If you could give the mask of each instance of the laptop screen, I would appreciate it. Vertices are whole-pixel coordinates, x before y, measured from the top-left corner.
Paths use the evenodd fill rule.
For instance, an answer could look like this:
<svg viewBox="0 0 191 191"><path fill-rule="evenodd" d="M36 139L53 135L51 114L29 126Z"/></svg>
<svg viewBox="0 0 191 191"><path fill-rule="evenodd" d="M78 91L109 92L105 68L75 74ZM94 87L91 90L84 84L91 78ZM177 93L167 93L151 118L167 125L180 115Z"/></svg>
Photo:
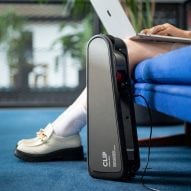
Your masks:
<svg viewBox="0 0 191 191"><path fill-rule="evenodd" d="M123 9L119 1L120 0L90 0L90 1L96 12L101 21L105 28L108 33L116 37L123 39L127 37L135 36L137 34L136 33L133 27Z"/></svg>

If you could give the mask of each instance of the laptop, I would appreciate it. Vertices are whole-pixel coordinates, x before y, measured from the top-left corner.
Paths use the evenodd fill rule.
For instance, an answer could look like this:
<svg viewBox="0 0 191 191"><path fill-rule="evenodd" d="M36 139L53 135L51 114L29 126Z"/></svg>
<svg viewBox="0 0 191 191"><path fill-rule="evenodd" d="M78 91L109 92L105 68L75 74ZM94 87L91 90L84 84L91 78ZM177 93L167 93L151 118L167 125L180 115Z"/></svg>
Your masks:
<svg viewBox="0 0 191 191"><path fill-rule="evenodd" d="M176 37L168 36L154 35L150 35L139 33L137 34L130 21L122 7L120 2L118 1L120 0L90 0L90 1L96 12L106 30L109 34L122 39L127 38L129 38L133 40L139 40L146 41L144 40L150 41L154 41L169 42L184 43L191 44L191 39L185 38Z"/></svg>

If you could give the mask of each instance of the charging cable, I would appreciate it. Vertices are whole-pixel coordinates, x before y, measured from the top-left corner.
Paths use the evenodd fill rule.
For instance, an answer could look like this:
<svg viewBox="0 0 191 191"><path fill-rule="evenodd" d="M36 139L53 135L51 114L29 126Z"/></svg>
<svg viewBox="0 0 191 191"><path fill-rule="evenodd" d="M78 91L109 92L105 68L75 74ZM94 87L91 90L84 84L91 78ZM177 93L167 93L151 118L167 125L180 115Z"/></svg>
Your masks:
<svg viewBox="0 0 191 191"><path fill-rule="evenodd" d="M147 100L144 96L140 95L134 95L134 97L139 97L143 99L147 107L148 112L150 120L150 130L149 139L148 148L147 161L142 174L141 178L141 182L144 187L150 190L155 191L161 191L158 189L156 189L149 186L145 184L144 179L145 176L147 172L149 163L150 161L151 145L151 141L153 128L152 123L152 115L151 110L149 104Z"/></svg>

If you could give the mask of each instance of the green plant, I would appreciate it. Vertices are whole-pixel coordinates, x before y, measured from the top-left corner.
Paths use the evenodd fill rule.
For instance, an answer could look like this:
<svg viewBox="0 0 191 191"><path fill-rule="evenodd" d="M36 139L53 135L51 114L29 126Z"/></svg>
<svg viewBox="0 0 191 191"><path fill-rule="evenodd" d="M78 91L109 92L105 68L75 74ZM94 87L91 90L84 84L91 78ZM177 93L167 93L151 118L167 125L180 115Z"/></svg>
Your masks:
<svg viewBox="0 0 191 191"><path fill-rule="evenodd" d="M79 23L68 23L61 27L61 30L63 30L70 25L70 29L74 31L74 32L66 34L60 37L56 42L61 42L63 46L64 52L64 53L68 53L69 52L73 58L76 58L80 60L81 64L81 68L84 68L85 66L85 55L86 45L92 34L91 19L91 15L89 15Z"/></svg>
<svg viewBox="0 0 191 191"><path fill-rule="evenodd" d="M140 32L143 28L148 28L152 27L153 23L153 18L155 10L155 0L121 0L123 6L125 10L127 10L128 15L136 31L136 32Z"/></svg>
<svg viewBox="0 0 191 191"><path fill-rule="evenodd" d="M69 13L71 20L70 22L65 22L61 24L60 30L63 31L69 27L70 25L70 30L74 32L68 33L63 35L54 42L53 44L54 46L57 42L61 42L62 45L65 53L70 53L73 58L75 58L79 59L81 64L80 63L81 68L85 68L85 57L86 45L88 41L92 35L92 14L90 11L90 5L88 2L84 3L84 0L76 0L70 1L72 0L65 0L67 1L63 1L63 5L65 6L69 9Z"/></svg>
<svg viewBox="0 0 191 191"><path fill-rule="evenodd" d="M63 4L66 9L67 9L68 13L70 16L71 17L75 18L82 19L88 15L90 14L90 4L89 0L63 0Z"/></svg>
<svg viewBox="0 0 191 191"><path fill-rule="evenodd" d="M10 77L12 80L13 85L18 88L27 88L28 86L28 74L32 69L32 63L29 63L28 57L29 58L29 54L30 50L28 49L31 49L30 44L32 45L32 34L28 31L26 31L24 27L25 25L25 20L21 17L18 16L14 11L10 10L9 10L7 11L6 11L0 15L0 41L1 47L5 49L6 50L7 58L10 70Z"/></svg>
<svg viewBox="0 0 191 191"><path fill-rule="evenodd" d="M23 18L16 15L13 10L9 10L2 13L1 12L0 19L0 42L2 43L6 43L4 44L9 45L9 42L13 39L18 37L23 29L24 24L24 20Z"/></svg>

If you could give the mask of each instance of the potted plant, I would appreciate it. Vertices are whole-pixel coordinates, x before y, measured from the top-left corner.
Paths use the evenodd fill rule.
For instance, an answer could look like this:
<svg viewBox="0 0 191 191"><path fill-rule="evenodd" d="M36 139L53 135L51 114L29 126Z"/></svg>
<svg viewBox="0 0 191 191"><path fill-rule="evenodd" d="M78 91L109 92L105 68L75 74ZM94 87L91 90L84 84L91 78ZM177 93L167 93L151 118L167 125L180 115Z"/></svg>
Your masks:
<svg viewBox="0 0 191 191"><path fill-rule="evenodd" d="M24 26L25 22L24 19L18 16L13 12L15 11L6 11L0 15L0 41L1 47L5 49L6 51L8 63L9 64L10 74L12 85L15 88L24 89L28 88L28 75L31 71L33 69L32 58L32 33L26 30L25 30Z"/></svg>

